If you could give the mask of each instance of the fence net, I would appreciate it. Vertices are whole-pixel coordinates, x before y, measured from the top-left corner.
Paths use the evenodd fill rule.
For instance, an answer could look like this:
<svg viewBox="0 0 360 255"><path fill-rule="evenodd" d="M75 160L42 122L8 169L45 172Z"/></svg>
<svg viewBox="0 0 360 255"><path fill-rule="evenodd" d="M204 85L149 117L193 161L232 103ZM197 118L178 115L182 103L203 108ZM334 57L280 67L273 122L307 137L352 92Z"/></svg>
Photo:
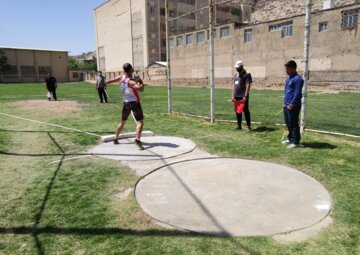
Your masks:
<svg viewBox="0 0 360 255"><path fill-rule="evenodd" d="M234 107L231 101L233 79L236 74L234 63L240 59L244 61L244 67L252 74L253 82L249 99L251 118L254 126L284 124L282 109L285 78L284 63L291 59L298 63L298 72L303 76L304 64L304 40L306 1L269 1L213 0L214 40L215 86L214 111L216 120L235 121ZM306 109L306 128L355 135L360 135L360 106L356 103L360 98L360 38L358 34L360 6L356 1L327 1L313 0L311 4L311 26L309 56L309 79ZM172 111L180 113L210 118L210 49L209 16L209 0L168 0L168 17L167 22L170 53L170 61L172 92Z"/></svg>

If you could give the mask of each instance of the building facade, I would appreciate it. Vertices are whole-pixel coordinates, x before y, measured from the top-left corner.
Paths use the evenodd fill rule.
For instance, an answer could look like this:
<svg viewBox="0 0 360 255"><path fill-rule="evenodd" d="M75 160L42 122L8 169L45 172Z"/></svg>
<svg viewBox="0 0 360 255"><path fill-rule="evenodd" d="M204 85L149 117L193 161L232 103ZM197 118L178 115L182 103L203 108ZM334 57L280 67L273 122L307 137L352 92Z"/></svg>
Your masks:
<svg viewBox="0 0 360 255"><path fill-rule="evenodd" d="M166 34L165 11L165 0L110 0L93 10L97 50L98 69L106 73L118 72L122 70L123 63L128 62L133 63L136 70L143 70L152 63L156 61L166 61ZM190 15L185 19L169 23L173 33L185 32L208 27L208 16L206 11ZM175 17L189 11L204 7L208 5L208 0L197 0L189 1L185 4L175 0L169 0L169 17ZM231 13L228 6L217 7L217 19L219 23L234 21L240 21L241 4L239 4L238 13Z"/></svg>
<svg viewBox="0 0 360 255"><path fill-rule="evenodd" d="M305 16L302 14L291 17L247 24L241 24L231 23L216 27L215 32L215 78L232 78L235 73L234 64L238 59L242 59L254 78L281 81L285 75L283 66L288 60L293 59L298 62L300 73L303 69ZM315 11L312 15L311 28L310 61L309 65L310 71L310 81L360 82L360 37L358 36L360 4L353 3L348 5ZM209 38L205 36L207 32L204 28L192 32L176 35L170 38L171 43L171 74L173 79L199 79L208 80L209 74ZM179 45L178 41L186 41Z"/></svg>
<svg viewBox="0 0 360 255"><path fill-rule="evenodd" d="M69 80L68 63L68 51L63 51L40 49L17 48L11 47L0 47L0 50L2 50L7 58L8 67L4 69L2 73L0 73L0 82L6 83L9 82L43 82L48 72L52 72L53 76L60 82L65 82Z"/></svg>
<svg viewBox="0 0 360 255"><path fill-rule="evenodd" d="M302 67L304 42L304 17L306 1L286 0L235 0L230 3L215 6L215 78L231 78L234 74L233 63L238 59L243 59L255 78L264 79L275 78L283 78L284 74L282 66L289 59L298 59L300 71ZM121 72L123 63L128 62L133 63L136 70L143 70L152 63L166 60L166 32L164 0L110 0L94 10L94 17L97 43L98 67L111 78ZM357 31L359 19L359 0L313 0L311 31L310 70L312 79L346 80L356 80L356 73L359 69L360 42ZM209 71L209 20L206 8L209 0L193 0L183 1L169 0L169 39L172 75L173 79L208 79ZM344 21L352 24L348 28L341 25ZM191 11L203 8L205 10L187 14ZM175 18L180 16L185 16L179 20ZM216 4L224 1L215 0ZM333 41L337 43L327 43Z"/></svg>

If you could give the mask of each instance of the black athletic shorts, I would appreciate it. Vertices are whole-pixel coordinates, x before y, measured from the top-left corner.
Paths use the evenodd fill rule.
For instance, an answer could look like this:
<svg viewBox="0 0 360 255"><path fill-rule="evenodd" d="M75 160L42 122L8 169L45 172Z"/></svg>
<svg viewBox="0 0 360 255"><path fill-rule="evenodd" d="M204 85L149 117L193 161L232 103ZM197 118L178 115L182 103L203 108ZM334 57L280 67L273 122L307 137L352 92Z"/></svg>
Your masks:
<svg viewBox="0 0 360 255"><path fill-rule="evenodd" d="M137 102L125 102L123 106L122 115L122 120L125 121L127 120L131 112L132 111L136 120L136 121L140 121L144 119L143 112L141 106L141 104Z"/></svg>

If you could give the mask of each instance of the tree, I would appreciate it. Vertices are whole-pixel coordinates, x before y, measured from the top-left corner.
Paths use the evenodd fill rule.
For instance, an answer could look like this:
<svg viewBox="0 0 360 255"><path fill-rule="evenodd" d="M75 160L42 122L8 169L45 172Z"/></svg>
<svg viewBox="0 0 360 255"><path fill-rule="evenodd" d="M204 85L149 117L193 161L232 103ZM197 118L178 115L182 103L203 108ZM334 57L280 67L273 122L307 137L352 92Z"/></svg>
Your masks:
<svg viewBox="0 0 360 255"><path fill-rule="evenodd" d="M88 62L79 64L79 68L82 69L92 70L96 71L97 69L97 63L94 61L89 62L91 61Z"/></svg>
<svg viewBox="0 0 360 255"><path fill-rule="evenodd" d="M79 67L79 64L77 60L73 57L69 56L68 61L68 67L71 69L75 69Z"/></svg>

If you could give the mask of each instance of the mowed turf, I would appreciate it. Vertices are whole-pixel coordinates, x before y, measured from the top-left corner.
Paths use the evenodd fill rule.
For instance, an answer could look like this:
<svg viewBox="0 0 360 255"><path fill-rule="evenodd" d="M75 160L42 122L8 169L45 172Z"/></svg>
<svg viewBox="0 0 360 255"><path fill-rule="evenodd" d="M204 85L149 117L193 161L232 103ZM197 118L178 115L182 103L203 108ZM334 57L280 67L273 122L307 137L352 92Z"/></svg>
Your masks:
<svg viewBox="0 0 360 255"><path fill-rule="evenodd" d="M308 132L303 135L303 148L289 151L279 143L284 131L282 127L257 125L252 133L233 131L233 124L214 124L190 118L167 114L167 88L147 86L142 96L142 104L145 115L145 129L160 135L180 136L191 139L202 149L217 155L263 160L292 166L315 178L327 188L332 196L334 206L330 215L335 222L315 237L304 242L287 244L279 244L269 237L228 238L207 236L159 227L139 207L133 194L123 200L118 198L121 191L134 186L139 177L119 162L92 157L66 161L60 160L83 155L90 146L98 142L98 137L1 115L0 117L0 254L310 254L360 254L360 191L359 186L360 140ZM0 112L74 128L101 135L112 133L120 116L121 96L118 86L108 87L111 104L99 104L94 84L59 84L58 96L61 101L56 103L56 108L50 107L45 97L46 92L42 84L22 84L0 85ZM252 111L255 116L262 106L255 105L256 97L264 99L264 116L272 103L281 104L281 91L253 91ZM176 105L188 99L195 94L208 93L205 89L186 89L176 88L177 95L174 99L174 108L181 107ZM223 112L231 118L232 111L229 99L230 90L217 90L217 96L222 96L224 101ZM125 131L134 131L134 123L130 118ZM28 103L43 99L44 107L38 102L36 107ZM193 102L193 109L202 108L201 104ZM77 101L67 109L68 101ZM187 109L187 104L182 104L183 110ZM343 93L349 99L352 94ZM183 99L176 98L183 94Z"/></svg>

